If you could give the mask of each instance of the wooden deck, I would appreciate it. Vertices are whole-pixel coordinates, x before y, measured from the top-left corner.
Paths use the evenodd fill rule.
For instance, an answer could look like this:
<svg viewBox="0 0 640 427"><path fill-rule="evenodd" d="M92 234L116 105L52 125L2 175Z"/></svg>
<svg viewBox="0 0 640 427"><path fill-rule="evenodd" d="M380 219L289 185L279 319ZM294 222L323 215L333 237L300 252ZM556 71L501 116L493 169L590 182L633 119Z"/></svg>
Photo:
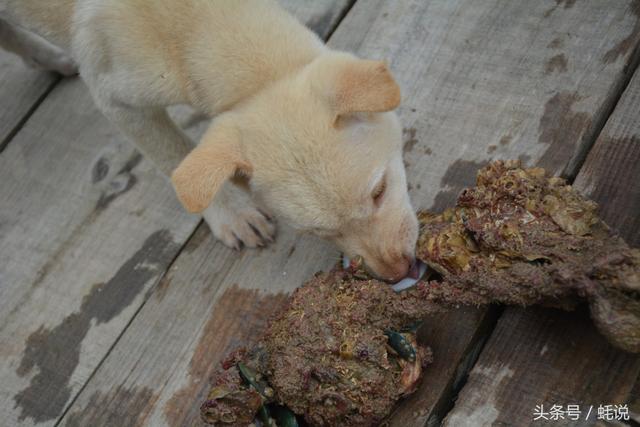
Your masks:
<svg viewBox="0 0 640 427"><path fill-rule="evenodd" d="M181 209L170 186L95 109L83 82L25 69L17 58L2 51L0 57L0 360L0 425L130 426L199 425L198 406L208 388L207 379L227 350L251 341L290 292L318 270L330 267L339 255L330 245L280 226L277 242L264 250L231 251L213 240L204 224ZM602 217L633 245L640 246L640 70L640 0L397 0L286 0L284 5L336 48L352 51L363 57L388 59L404 94L400 113L406 132L405 158L414 207L439 209L452 204L460 188L473 183L476 170L494 158L516 158L566 176L582 192L600 203ZM546 424L532 421L536 405L583 405L625 404L640 424L640 358L614 349L597 334L584 312L491 307L486 309L462 309L428 320L420 333L436 354L418 392L401 404L389 423L394 426ZM564 420L564 425L597 425L596 412L588 419ZM187 111L173 110L180 122L188 122ZM196 123L187 130L196 137L202 130Z"/></svg>

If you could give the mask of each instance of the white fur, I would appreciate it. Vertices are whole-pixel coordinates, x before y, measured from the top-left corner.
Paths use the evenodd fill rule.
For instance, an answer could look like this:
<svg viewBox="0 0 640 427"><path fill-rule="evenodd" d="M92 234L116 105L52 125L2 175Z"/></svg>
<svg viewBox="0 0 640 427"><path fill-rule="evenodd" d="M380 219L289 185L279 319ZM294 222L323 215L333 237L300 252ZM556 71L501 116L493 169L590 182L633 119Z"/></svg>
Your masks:
<svg viewBox="0 0 640 427"><path fill-rule="evenodd" d="M312 33L271 0L0 0L4 46L43 66L67 74L74 71L72 56L98 107L164 173L171 176L181 202L191 211L202 212L215 235L230 247L260 246L273 239L275 228L265 208L303 231L310 231L336 242L350 256L361 255L376 274L394 280L405 274L412 261L418 225L408 197L401 148L400 124L392 111L400 101L399 89L384 63L361 60L349 54L330 50ZM188 104L209 117L217 117L197 148L167 116L165 107L175 104ZM370 191L383 174L388 183L380 206L374 205ZM38 32L38 37L23 28Z"/></svg>

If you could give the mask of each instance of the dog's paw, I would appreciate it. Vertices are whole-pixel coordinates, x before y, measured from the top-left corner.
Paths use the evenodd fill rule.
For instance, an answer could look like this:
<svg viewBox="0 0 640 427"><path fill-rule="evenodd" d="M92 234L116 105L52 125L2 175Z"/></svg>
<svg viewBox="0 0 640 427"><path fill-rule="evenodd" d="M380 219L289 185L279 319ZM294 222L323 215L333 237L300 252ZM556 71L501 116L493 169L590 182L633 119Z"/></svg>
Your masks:
<svg viewBox="0 0 640 427"><path fill-rule="evenodd" d="M225 199L224 202L215 201L202 213L214 235L226 245L237 250L247 247L251 248L262 247L274 241L276 229L274 220L268 215L256 207L248 196L237 194L237 198Z"/></svg>
<svg viewBox="0 0 640 427"><path fill-rule="evenodd" d="M71 57L65 55L57 58L51 63L52 70L64 76L68 77L73 76L78 74L78 67L75 62Z"/></svg>

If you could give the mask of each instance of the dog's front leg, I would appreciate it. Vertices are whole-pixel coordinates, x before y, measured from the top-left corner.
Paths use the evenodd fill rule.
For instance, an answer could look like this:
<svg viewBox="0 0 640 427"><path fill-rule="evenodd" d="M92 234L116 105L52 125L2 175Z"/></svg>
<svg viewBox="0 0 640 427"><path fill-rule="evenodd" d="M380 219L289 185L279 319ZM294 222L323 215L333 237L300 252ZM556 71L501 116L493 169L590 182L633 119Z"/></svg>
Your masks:
<svg viewBox="0 0 640 427"><path fill-rule="evenodd" d="M239 250L244 246L252 248L264 246L269 243L273 242L276 230L275 224L270 216L265 213L263 209L258 208L247 190L230 181L225 183L207 209L202 213L214 235L226 245Z"/></svg>
<svg viewBox="0 0 640 427"><path fill-rule="evenodd" d="M116 102L103 101L98 97L94 96L96 103L106 117L130 140L147 159L151 160L167 178L184 157L192 150L195 145L191 140L171 119L164 108L142 108L130 106Z"/></svg>
<svg viewBox="0 0 640 427"><path fill-rule="evenodd" d="M98 102L97 103L103 112L136 146L150 160L168 177L187 154L193 149L194 145L187 135L171 120L164 108L137 108L115 103ZM230 247L239 249L243 246L252 247L263 246L274 240L275 226L270 217L257 207L248 191L231 181L226 183L206 210L202 213L214 236Z"/></svg>

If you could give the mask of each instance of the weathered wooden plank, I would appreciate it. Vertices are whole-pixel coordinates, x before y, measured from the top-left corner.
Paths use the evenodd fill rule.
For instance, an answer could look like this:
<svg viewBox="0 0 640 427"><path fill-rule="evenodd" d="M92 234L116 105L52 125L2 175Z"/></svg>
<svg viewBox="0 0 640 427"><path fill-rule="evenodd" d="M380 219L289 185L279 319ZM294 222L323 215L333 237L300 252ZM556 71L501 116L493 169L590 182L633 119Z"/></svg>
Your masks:
<svg viewBox="0 0 640 427"><path fill-rule="evenodd" d="M606 60L607 54L632 28L635 22L627 18L627 3L588 1L557 6L554 2L476 2L469 0L383 2L359 0L334 33L329 45L358 52L362 56L389 59L406 96L400 112L406 127L406 157L414 202L419 207L441 207L451 203L460 187L471 184L478 166L495 157L522 157L532 163L542 159L548 167L561 172L586 145L586 136L600 119L601 108L614 97L630 53L625 51L615 60ZM199 241L193 252L180 255L162 293L165 297L150 299L62 421L65 425L101 424L122 420L151 425L191 425L197 422L197 407L208 387L206 380L228 348L248 342L267 312L273 312L282 292L289 292L316 270L332 266L337 254L325 244L307 237L296 237L287 229L280 231L277 244L268 250L244 253L224 277L204 260L215 247L208 235ZM463 310L432 321L422 335L433 346L440 368L431 370L416 399L405 404L392 421L396 425L421 425L444 409L446 394L464 373L457 368L472 358L492 317L486 310ZM566 69L546 71L546 63L561 53L567 61ZM163 322L160 313L173 313L172 307L188 307L169 319ZM166 351L171 363L159 360Z"/></svg>
<svg viewBox="0 0 640 427"><path fill-rule="evenodd" d="M51 425L56 422L147 298L149 289L160 279L200 219L184 213L167 181L125 141L94 107L86 88L79 80L60 83L0 156L1 199L0 216L0 404L4 424ZM289 2L304 21L314 23L318 31L335 24L348 5L347 1L334 0L323 2ZM208 264L228 268L221 256ZM184 116L185 111L177 109L177 116Z"/></svg>
<svg viewBox="0 0 640 427"><path fill-rule="evenodd" d="M598 405L629 403L629 395L635 381L640 373L640 359L636 356L616 350L603 339L589 322L587 312L568 313L557 310L534 308L525 310L507 309L499 321L495 330L470 373L468 381L459 395L454 408L445 419L444 426L528 425L533 423L535 406L542 405L547 414L553 405L561 405L565 411L568 405L579 405L583 411L578 420L571 420L566 415L563 425L595 425ZM594 408L587 419L588 410L592 404Z"/></svg>
<svg viewBox="0 0 640 427"><path fill-rule="evenodd" d="M404 95L402 112L414 158L419 150L427 151L432 161L428 168L412 167L418 160L408 159L415 183L430 183L444 177L442 186L451 187L447 193L424 197L423 207L443 207L449 205L460 187L472 182L477 165L496 157L520 156L531 163L535 162L556 173L572 174L575 168L572 161L589 145L589 135L596 127L602 109L615 99L632 52L640 37L637 21L637 2L617 2L614 6L596 1L564 2L559 6L553 1L495 3L454 1L406 2L386 6L376 4L369 13L350 14L365 31L350 34L343 47L386 57L400 77ZM441 161L445 156L465 162L457 164L456 170L448 170L451 162ZM381 48L381 40L393 39L397 44L388 50ZM566 67L547 67L561 58ZM434 144L445 140L449 143L435 150ZM349 27L341 26L335 34L340 37L341 30Z"/></svg>
<svg viewBox="0 0 640 427"><path fill-rule="evenodd" d="M424 319L424 324L418 332L418 339L432 348L437 354L432 364L428 366L417 391L399 404L390 418L390 425L396 426L413 425L423 425L426 420L433 420L431 424L436 425L438 420L444 418L451 405L450 398L460 386L466 377L466 373L470 370L493 328L498 317L498 311L493 307L488 310L479 310L468 307L462 307L456 310Z"/></svg>
<svg viewBox="0 0 640 427"><path fill-rule="evenodd" d="M124 141L94 107L85 86L79 80L64 80L53 90L0 156L0 174L3 184L0 189L0 314L0 404L4 424L52 424L84 383L145 298L145 292L169 265L198 222L197 218L184 213L166 181Z"/></svg>
<svg viewBox="0 0 640 427"><path fill-rule="evenodd" d="M602 404L626 404L640 417L640 402L634 387L640 387L640 356L628 354L613 348L599 335L589 320L587 312L565 313L549 309L524 310L520 309L507 309L482 353L445 424L453 426L497 423L527 424L533 421L533 411L537 405L544 405L549 410L552 405L580 404L585 410L579 420L571 420L574 425L593 425L597 418L597 407ZM592 149L574 184L576 188L599 203L601 217L616 230L631 244L637 246L640 242L640 135L640 72L636 72ZM595 405L594 413L585 421L586 412L590 405Z"/></svg>
<svg viewBox="0 0 640 427"><path fill-rule="evenodd" d="M599 203L599 212L611 227L620 232L623 238L633 247L640 247L640 78L640 72L637 71L624 93L593 148L590 152L574 183L585 195Z"/></svg>
<svg viewBox="0 0 640 427"><path fill-rule="evenodd" d="M192 425L199 420L198 402L207 390L207 378L219 363L225 352L256 337L268 319L285 299L286 293L315 272L315 263L317 244L313 239L300 240L291 230L280 230L278 244L292 251L291 257L274 260L274 249L244 252L239 256L215 243L205 227L201 227L176 262L153 296L142 309L118 344L64 418L62 425L77 426L126 425L128 420L136 420L136 425ZM126 396L143 392L144 397L131 404ZM223 267L230 267L231 282L225 278ZM324 252L332 252L328 245Z"/></svg>
<svg viewBox="0 0 640 427"><path fill-rule="evenodd" d="M2 102L0 106L0 153L18 128L46 94L55 84L59 78L53 74L27 68L18 56L7 52L0 49L0 98Z"/></svg>

